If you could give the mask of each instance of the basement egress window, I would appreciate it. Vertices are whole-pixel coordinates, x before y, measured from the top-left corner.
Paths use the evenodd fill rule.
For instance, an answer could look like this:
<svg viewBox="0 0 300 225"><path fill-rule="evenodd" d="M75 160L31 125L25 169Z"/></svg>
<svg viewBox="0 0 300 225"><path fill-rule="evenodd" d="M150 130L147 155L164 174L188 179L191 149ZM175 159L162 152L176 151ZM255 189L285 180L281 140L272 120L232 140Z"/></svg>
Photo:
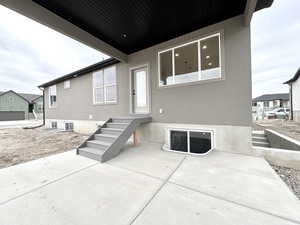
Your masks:
<svg viewBox="0 0 300 225"><path fill-rule="evenodd" d="M205 154L207 153L214 148L213 145L213 132L211 131L205 131L183 130L170 130L170 151L184 152L194 154Z"/></svg>
<svg viewBox="0 0 300 225"><path fill-rule="evenodd" d="M159 72L160 76L159 81L159 86L165 86L177 84L188 83L197 81L221 78L221 61L220 34L218 33L205 38L200 39L186 44L163 51L158 53L159 57Z"/></svg>

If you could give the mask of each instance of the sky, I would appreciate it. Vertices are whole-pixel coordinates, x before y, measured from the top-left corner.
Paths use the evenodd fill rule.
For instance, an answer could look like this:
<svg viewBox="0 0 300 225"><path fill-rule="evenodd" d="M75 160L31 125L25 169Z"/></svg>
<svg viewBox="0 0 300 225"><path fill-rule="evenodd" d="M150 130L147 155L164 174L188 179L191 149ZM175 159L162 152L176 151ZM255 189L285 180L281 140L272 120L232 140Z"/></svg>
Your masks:
<svg viewBox="0 0 300 225"><path fill-rule="evenodd" d="M34 21L12 11L0 5L0 91L14 90L18 92L39 93L38 85L66 74L98 62L108 57L100 52L93 49ZM251 27L252 71L252 79L253 97L269 93L281 93L288 92L288 86L281 83L292 77L300 66L300 0L274 0L273 7L256 12L253 17Z"/></svg>
<svg viewBox="0 0 300 225"><path fill-rule="evenodd" d="M288 92L288 85L283 85L282 83L293 77L300 66L300 0L274 0L273 5L269 8L256 12L252 20L251 29L252 62L252 80L253 98L263 94L272 93L281 93Z"/></svg>
<svg viewBox="0 0 300 225"><path fill-rule="evenodd" d="M32 20L6 8L0 5L0 91L13 90L17 92L34 93L40 94L42 92L36 87L41 84L56 78L103 60L107 56L93 49Z"/></svg>

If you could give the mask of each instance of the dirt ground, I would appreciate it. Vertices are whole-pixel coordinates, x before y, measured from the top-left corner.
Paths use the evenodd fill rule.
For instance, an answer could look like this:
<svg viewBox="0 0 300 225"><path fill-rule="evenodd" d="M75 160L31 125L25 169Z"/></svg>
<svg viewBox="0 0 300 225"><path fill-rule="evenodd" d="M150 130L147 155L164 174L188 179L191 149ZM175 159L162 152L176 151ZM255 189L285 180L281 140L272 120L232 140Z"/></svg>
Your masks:
<svg viewBox="0 0 300 225"><path fill-rule="evenodd" d="M24 162L43 157L53 154L62 152L70 150L75 148L83 142L88 136L72 132L62 132L60 131L42 128L32 129L27 129L17 128L15 129L0 129L0 168L2 168L10 166Z"/></svg>
<svg viewBox="0 0 300 225"><path fill-rule="evenodd" d="M271 164L272 167L277 173L280 177L287 185L290 189L298 198L300 201L300 170L296 170L291 168L277 166Z"/></svg>
<svg viewBox="0 0 300 225"><path fill-rule="evenodd" d="M267 120L255 121L254 125L253 123L253 128L257 130L267 129L271 129L283 134L300 141L300 123L295 123L297 122L291 121L278 119L275 119L271 120Z"/></svg>

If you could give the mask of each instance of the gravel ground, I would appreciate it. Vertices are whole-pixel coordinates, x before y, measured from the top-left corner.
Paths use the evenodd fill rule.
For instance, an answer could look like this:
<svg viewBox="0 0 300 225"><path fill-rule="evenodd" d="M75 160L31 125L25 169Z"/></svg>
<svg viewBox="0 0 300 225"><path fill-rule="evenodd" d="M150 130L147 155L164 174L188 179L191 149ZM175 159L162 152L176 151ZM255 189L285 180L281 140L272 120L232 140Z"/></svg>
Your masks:
<svg viewBox="0 0 300 225"><path fill-rule="evenodd" d="M42 128L32 129L12 128L10 129L0 129L0 168L2 168L10 166L24 162L43 157L53 154L62 152L70 150L75 148L83 142L87 137L87 136L73 132L62 132L60 131Z"/></svg>
<svg viewBox="0 0 300 225"><path fill-rule="evenodd" d="M280 119L272 119L268 120L265 120L255 121L254 125L253 123L253 128L257 130L266 129L271 129L283 134L300 141L300 123L297 123L293 121L284 120Z"/></svg>
<svg viewBox="0 0 300 225"><path fill-rule="evenodd" d="M300 170L296 170L291 168L284 167L273 165L271 164L272 167L280 177L287 185L290 189L298 198L300 201Z"/></svg>

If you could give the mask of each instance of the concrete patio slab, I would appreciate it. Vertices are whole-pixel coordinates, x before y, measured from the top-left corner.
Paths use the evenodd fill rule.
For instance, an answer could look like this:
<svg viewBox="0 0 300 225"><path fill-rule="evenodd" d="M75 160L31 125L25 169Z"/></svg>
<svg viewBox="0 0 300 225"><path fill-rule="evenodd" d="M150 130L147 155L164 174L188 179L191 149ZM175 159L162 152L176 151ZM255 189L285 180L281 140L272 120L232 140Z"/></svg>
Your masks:
<svg viewBox="0 0 300 225"><path fill-rule="evenodd" d="M74 151L66 152L35 160L14 166L5 168L0 170L0 204L10 199L23 194L36 188L51 182L73 172L86 168L92 165L98 164L98 162L82 157L78 157Z"/></svg>
<svg viewBox="0 0 300 225"><path fill-rule="evenodd" d="M21 198L11 201L4 205L0 206L1 217L0 218L0 224L16 224L29 225L38 224L61 225L84 225L97 224L116 225L128 224L134 216L153 195L158 189L162 182L158 180L104 164L98 164L67 177L55 183L50 184Z"/></svg>
<svg viewBox="0 0 300 225"><path fill-rule="evenodd" d="M187 187L194 190L252 208L268 213L298 221L300 222L300 205L299 201L296 197L281 180L268 164L263 158L259 158L247 156L216 152L205 157L188 157L181 166L171 178L170 182Z"/></svg>
<svg viewBox="0 0 300 225"><path fill-rule="evenodd" d="M151 143L145 143L137 147L127 147L123 153L108 163L101 164L83 157L75 155L74 151L64 153L0 170L0 224L41 225L70 225L117 224L126 225L133 224L152 225L161 224L168 225L185 224L192 225L196 224L273 225L285 225L300 224L298 212L300 212L300 203L271 168L264 159L215 151L205 156L196 157L162 151L160 145Z"/></svg>
<svg viewBox="0 0 300 225"><path fill-rule="evenodd" d="M295 223L288 221L253 210L225 201L218 199L193 191L171 184L166 184L163 188L157 195L157 196L144 211L142 215L132 224L137 225L155 225L159 224L168 225L181 225L185 224L192 225L198 225L202 224L209 225L216 225L220 224L225 225L276 225L295 225Z"/></svg>
<svg viewBox="0 0 300 225"><path fill-rule="evenodd" d="M184 154L172 154L172 153L160 150L162 144L152 143L147 144L145 143L135 147L129 144L125 147L123 152L117 157L107 162L114 166L127 169L147 175L162 179L166 179L174 170L182 159L184 158Z"/></svg>

